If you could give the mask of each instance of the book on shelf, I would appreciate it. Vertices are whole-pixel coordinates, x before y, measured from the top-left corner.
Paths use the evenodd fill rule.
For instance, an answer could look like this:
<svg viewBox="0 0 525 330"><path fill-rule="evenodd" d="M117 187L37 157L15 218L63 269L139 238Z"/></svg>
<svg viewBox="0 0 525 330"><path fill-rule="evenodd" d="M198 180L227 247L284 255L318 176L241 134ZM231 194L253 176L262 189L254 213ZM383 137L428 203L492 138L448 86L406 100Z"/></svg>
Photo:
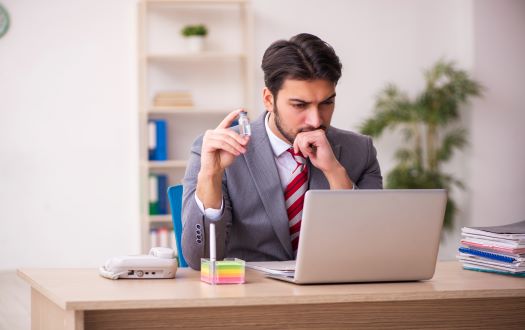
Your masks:
<svg viewBox="0 0 525 330"><path fill-rule="evenodd" d="M151 174L148 179L149 181L149 191L148 195L149 199L149 213L150 215L154 215L159 214L158 183L158 177L155 175Z"/></svg>
<svg viewBox="0 0 525 330"><path fill-rule="evenodd" d="M160 227L156 228L150 228L150 247L167 247L172 248L175 252L177 251L174 232L172 228L164 227Z"/></svg>
<svg viewBox="0 0 525 330"><path fill-rule="evenodd" d="M152 119L148 121L148 160L161 161L168 159L167 154L167 124L166 120L160 119Z"/></svg>
<svg viewBox="0 0 525 330"><path fill-rule="evenodd" d="M159 214L168 214L168 199L167 195L168 183L168 179L167 175L157 175L158 190L159 210Z"/></svg>
<svg viewBox="0 0 525 330"><path fill-rule="evenodd" d="M164 107L185 108L192 108L194 104L191 93L184 91L172 91L170 92L159 92L154 96L153 103L154 107Z"/></svg>
<svg viewBox="0 0 525 330"><path fill-rule="evenodd" d="M164 174L149 174L149 215L155 215L168 214L168 200L167 196L168 180L168 176Z"/></svg>
<svg viewBox="0 0 525 330"><path fill-rule="evenodd" d="M525 221L522 221L502 226L478 227L466 227L462 228L462 233L461 245L458 251L457 257L463 265L464 269L510 275L525 276Z"/></svg>
<svg viewBox="0 0 525 330"><path fill-rule="evenodd" d="M167 247L169 247L169 232L168 228L164 227L162 227L158 229L158 246Z"/></svg>

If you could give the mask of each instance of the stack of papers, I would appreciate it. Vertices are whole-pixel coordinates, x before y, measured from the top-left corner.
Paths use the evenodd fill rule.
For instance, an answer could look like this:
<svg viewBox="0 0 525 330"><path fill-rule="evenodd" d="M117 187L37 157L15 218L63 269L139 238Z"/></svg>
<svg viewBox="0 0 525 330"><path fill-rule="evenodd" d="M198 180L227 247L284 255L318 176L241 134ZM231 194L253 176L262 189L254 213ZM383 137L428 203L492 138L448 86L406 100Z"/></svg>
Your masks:
<svg viewBox="0 0 525 330"><path fill-rule="evenodd" d="M247 262L245 267L252 269L265 273L267 275L279 275L293 278L295 273L296 260L290 260L288 261L282 261L260 262Z"/></svg>
<svg viewBox="0 0 525 330"><path fill-rule="evenodd" d="M465 269L488 272L521 276L525 276L525 221L502 226L486 227L466 227L462 228L462 235L461 246L457 257L462 263Z"/></svg>

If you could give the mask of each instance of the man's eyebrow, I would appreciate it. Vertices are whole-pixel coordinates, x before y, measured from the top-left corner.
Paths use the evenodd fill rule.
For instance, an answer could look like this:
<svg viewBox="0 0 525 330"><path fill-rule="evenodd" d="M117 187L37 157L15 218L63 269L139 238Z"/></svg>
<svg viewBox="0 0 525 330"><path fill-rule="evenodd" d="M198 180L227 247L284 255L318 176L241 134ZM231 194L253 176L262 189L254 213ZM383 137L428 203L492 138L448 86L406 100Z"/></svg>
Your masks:
<svg viewBox="0 0 525 330"><path fill-rule="evenodd" d="M310 103L310 102L300 99L296 98L292 98L288 100L291 102L295 102L306 103Z"/></svg>
<svg viewBox="0 0 525 330"><path fill-rule="evenodd" d="M334 94L327 98L323 101L321 102L325 102L336 97L336 93L334 93Z"/></svg>
<svg viewBox="0 0 525 330"><path fill-rule="evenodd" d="M307 104L312 102L307 101L297 98L290 98L289 101L292 102L296 102L305 103ZM321 102L325 102L336 97L336 93L334 93L334 94L330 96Z"/></svg>

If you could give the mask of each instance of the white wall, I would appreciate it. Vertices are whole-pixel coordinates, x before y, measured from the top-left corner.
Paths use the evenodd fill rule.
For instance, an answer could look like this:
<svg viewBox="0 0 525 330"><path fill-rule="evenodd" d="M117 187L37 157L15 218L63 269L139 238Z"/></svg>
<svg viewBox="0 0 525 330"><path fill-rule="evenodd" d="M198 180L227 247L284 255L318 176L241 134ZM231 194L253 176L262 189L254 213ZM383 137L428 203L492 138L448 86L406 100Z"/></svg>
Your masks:
<svg viewBox="0 0 525 330"><path fill-rule="evenodd" d="M55 0L51 1L3 0L13 19L11 30L0 42L0 269L33 266L96 266L111 255L137 252L139 248L136 76L135 30L136 1ZM332 44L343 62L344 72L338 88L337 108L333 125L353 130L371 113L374 97L387 81L392 81L413 94L421 89L423 81L421 72L441 57L457 60L460 65L473 71L489 88L485 99L475 102L466 123L471 129L471 148L468 154L457 158L451 165L451 170L463 177L470 189L459 195L462 210L456 226L510 222L524 217L524 154L519 142L525 141L525 134L519 125L524 122L523 109L524 45L519 41L525 17L522 1L443 0L302 1L254 0L253 4L255 19L256 97L262 87L262 73L259 68L261 55L271 42L302 32L313 32ZM393 163L391 155L399 140L391 135L376 142L383 171L387 172ZM441 258L452 258L458 237L457 231L445 236Z"/></svg>
<svg viewBox="0 0 525 330"><path fill-rule="evenodd" d="M50 1L4 0L3 4L9 10L12 21L11 28L0 42L0 268L12 268L24 266L95 266L113 254L138 252L138 182L137 137L135 31L135 6L133 1L78 1L56 0Z"/></svg>
<svg viewBox="0 0 525 330"><path fill-rule="evenodd" d="M525 36L525 1L517 0L497 1L481 0L475 2L474 10L475 16L474 73L486 86L487 90L483 100L475 102L472 114L471 131L473 141L468 163L470 203L468 222L479 225L525 220Z"/></svg>
<svg viewBox="0 0 525 330"><path fill-rule="evenodd" d="M464 123L470 130L470 145L464 154L456 157L449 168L450 172L459 174L468 187L465 191L455 191L454 194L460 203L458 217L455 228L443 238L441 251L442 257L448 258L453 256L460 240L460 226L479 226L503 224L525 220L525 149L522 145L525 140L525 130L521 129L525 121L525 95L522 90L525 85L525 46L523 35L525 28L525 2L520 0L475 0L468 5L471 18L471 32L466 40L470 46L463 52L470 55L469 68L476 79L482 82L486 88L482 99L476 99L470 106Z"/></svg>

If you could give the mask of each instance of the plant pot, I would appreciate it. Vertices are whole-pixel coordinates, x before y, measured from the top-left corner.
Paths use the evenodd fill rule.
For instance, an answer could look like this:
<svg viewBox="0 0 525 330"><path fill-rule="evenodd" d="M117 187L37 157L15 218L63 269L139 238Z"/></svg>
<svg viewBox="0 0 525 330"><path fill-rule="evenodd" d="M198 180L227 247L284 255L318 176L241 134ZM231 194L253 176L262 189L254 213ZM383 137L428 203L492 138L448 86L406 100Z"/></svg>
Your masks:
<svg viewBox="0 0 525 330"><path fill-rule="evenodd" d="M190 37L186 37L187 48L188 52L193 53L198 53L203 51L204 49L204 40L205 40L203 36L188 36Z"/></svg>

